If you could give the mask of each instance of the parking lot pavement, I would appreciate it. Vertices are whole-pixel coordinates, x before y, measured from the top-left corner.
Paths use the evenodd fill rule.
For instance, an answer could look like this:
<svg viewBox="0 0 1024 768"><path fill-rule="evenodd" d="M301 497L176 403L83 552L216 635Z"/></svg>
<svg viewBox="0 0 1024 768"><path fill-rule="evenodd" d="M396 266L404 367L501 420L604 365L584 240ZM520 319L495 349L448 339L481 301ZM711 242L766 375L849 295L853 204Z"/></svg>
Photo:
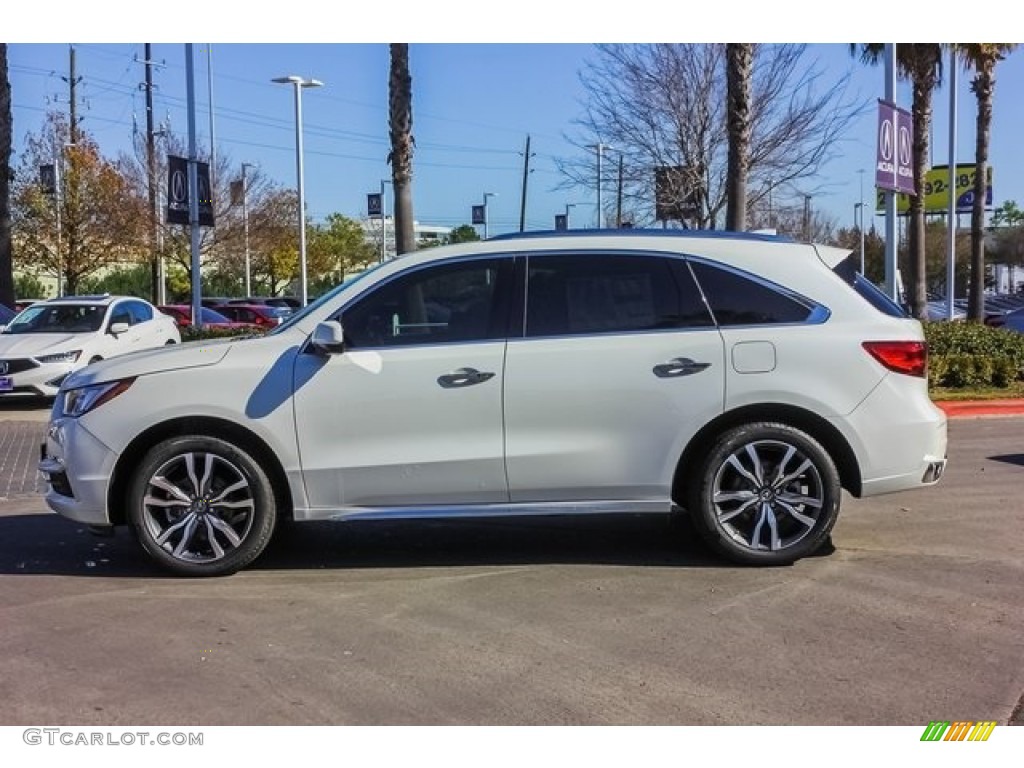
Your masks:
<svg viewBox="0 0 1024 768"><path fill-rule="evenodd" d="M36 496L0 502L0 719L2 724L521 724L925 724L934 720L1008 720L1024 691L1024 507L1019 498L1024 472L1023 419L958 420L951 424L950 467L941 484L929 490L858 501L847 498L831 551L784 569L735 568L714 557L663 519L626 516L571 520L375 523L293 526L255 566L232 577L209 580L170 579L153 568L123 530L112 539L92 538L82 527L48 513Z"/></svg>

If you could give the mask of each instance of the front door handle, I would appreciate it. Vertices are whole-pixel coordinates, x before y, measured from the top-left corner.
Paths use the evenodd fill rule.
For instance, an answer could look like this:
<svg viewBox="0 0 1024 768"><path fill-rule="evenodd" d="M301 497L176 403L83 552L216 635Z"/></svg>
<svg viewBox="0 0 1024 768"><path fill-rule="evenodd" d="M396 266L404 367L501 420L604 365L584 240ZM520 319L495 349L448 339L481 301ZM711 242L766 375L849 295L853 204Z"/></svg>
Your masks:
<svg viewBox="0 0 1024 768"><path fill-rule="evenodd" d="M459 368L451 373L443 375L438 377L437 381L440 386L444 388L456 388L465 387L484 382L494 377L494 372L482 372L472 368Z"/></svg>
<svg viewBox="0 0 1024 768"><path fill-rule="evenodd" d="M710 367L711 363L697 362L688 358L681 358L675 358L668 362L654 366L653 371L655 375L661 378L668 378L686 376L698 373Z"/></svg>

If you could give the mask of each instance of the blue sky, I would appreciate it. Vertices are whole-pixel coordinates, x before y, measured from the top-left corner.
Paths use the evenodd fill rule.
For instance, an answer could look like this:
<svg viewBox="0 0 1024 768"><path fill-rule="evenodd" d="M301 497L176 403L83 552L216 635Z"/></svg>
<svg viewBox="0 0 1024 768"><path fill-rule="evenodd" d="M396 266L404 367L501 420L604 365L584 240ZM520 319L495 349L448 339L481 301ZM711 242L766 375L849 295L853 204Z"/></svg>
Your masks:
<svg viewBox="0 0 1024 768"><path fill-rule="evenodd" d="M583 109L579 74L595 51L588 43L430 42L411 45L416 151L414 187L415 217L424 224L456 225L469 222L471 205L480 203L484 192L498 193L490 202L491 234L518 229L524 141L531 134L533 154L527 213L528 228L551 228L554 216L572 202L575 227L596 222L593 189L560 190L554 159L580 152L564 139ZM265 174L288 187L295 184L293 92L290 87L270 83L272 77L294 74L321 79L326 87L304 91L306 197L310 214L317 220L335 211L355 218L365 214L366 194L380 189L380 180L389 178L387 124L388 51L385 43L260 44L229 41L212 45L213 95L217 151L235 161L257 164ZM130 146L134 114L141 131L145 127L141 42L76 42L80 109L84 125L110 154ZM882 90L882 69L864 67L851 59L846 42L812 44L810 54L831 78L851 73L850 92L871 106L849 132L838 157L814 183L814 203L848 225L859 197L860 169L865 169L865 197L870 201L875 128L874 101ZM9 46L17 153L27 130L37 130L47 109L67 107L68 44L48 31L43 39L30 34ZM990 159L995 169L995 203L1011 198L1024 203L1024 183L1015 172L1024 107L1024 52L1017 52L999 67ZM184 136L186 127L184 45L178 42L154 43L154 59L165 62L156 75L156 116ZM960 76L959 162L973 161L974 101L966 76ZM199 140L209 142L206 44L195 44ZM947 162L948 92L944 86L935 98L935 163ZM247 31L214 27L214 40L246 40ZM120 30L93 40L141 37L145 33ZM421 39L448 39L435 26ZM901 85L899 101L909 107L910 93ZM257 28L248 39L269 39ZM481 27L480 40L492 36Z"/></svg>

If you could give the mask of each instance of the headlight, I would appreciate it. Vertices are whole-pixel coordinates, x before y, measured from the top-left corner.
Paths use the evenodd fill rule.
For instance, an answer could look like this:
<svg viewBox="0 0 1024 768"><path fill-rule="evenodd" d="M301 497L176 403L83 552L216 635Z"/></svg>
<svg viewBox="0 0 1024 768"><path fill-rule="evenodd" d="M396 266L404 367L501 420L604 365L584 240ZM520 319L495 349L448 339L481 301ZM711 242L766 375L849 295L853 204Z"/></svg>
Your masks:
<svg viewBox="0 0 1024 768"><path fill-rule="evenodd" d="M45 364L50 363L69 363L77 361L81 354L81 350L70 351L38 356L36 358L37 362Z"/></svg>
<svg viewBox="0 0 1024 768"><path fill-rule="evenodd" d="M59 396L61 415L76 418L85 414L123 393L134 383L134 377L117 381L98 384L62 391Z"/></svg>

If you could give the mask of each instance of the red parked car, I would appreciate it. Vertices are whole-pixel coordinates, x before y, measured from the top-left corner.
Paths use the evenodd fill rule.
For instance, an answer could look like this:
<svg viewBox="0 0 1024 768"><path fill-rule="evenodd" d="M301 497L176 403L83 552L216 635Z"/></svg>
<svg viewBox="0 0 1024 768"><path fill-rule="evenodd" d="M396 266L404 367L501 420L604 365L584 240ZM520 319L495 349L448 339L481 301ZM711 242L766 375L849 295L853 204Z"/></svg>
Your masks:
<svg viewBox="0 0 1024 768"><path fill-rule="evenodd" d="M288 308L254 304L224 304L216 307L217 312L237 322L269 328L275 327L292 313Z"/></svg>
<svg viewBox="0 0 1024 768"><path fill-rule="evenodd" d="M242 331L251 330L255 323L237 322L217 311L203 307L201 313L202 322L205 327ZM157 307L161 312L174 318L179 327L187 327L192 325L192 307L188 305L161 305Z"/></svg>

